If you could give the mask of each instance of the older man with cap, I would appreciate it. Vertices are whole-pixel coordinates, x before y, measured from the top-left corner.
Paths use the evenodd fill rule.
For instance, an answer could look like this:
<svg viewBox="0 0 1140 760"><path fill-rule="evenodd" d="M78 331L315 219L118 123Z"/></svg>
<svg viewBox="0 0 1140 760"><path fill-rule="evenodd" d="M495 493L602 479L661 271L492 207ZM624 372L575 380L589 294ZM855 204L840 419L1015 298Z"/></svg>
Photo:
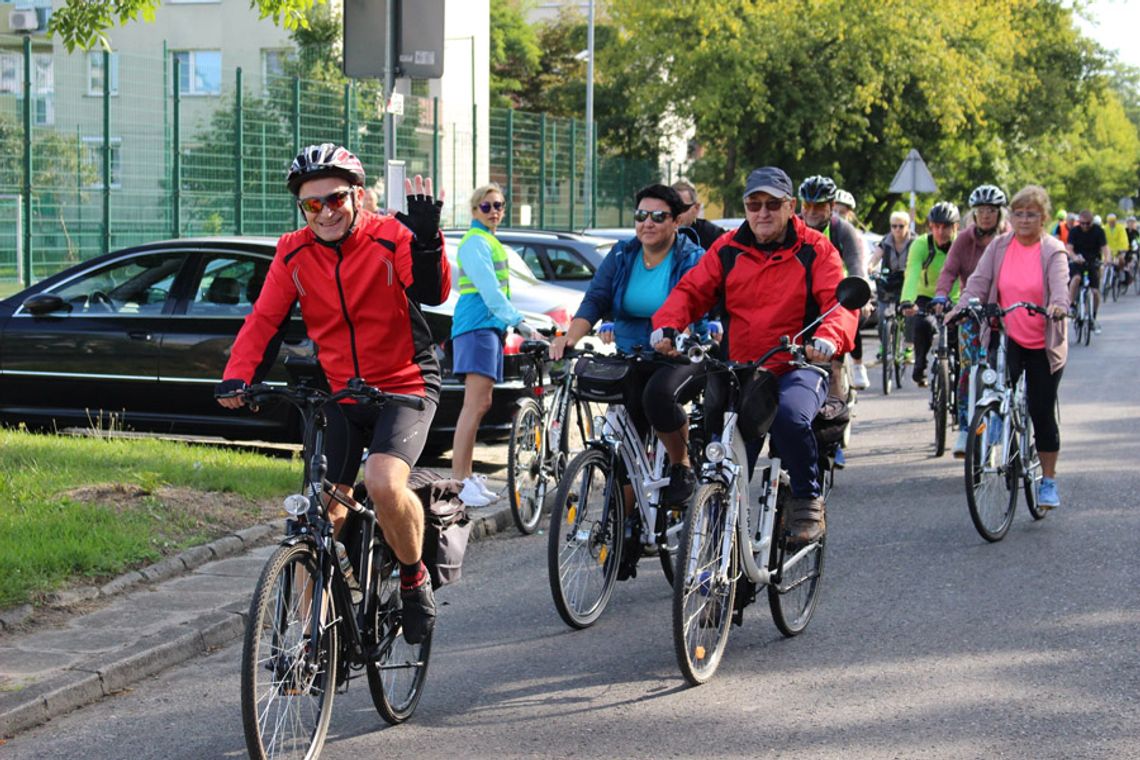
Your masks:
<svg viewBox="0 0 1140 760"><path fill-rule="evenodd" d="M673 338L697 317L719 304L724 317L724 337L720 350L733 362L752 362L836 304L835 290L843 275L843 264L836 248L824 235L808 227L795 213L795 192L787 173L776 167L762 167L749 174L744 194L746 220L734 233L723 235L680 281L653 318L655 349L665 353L674 352ZM776 355L764 367L777 377L778 408L769 432L788 469L792 488L791 517L785 527L790 537L803 543L819 539L825 533L825 510L818 467L818 450L811 424L827 397L828 383L818 372L789 366L786 355ZM827 362L833 354L851 350L857 322L857 313L842 307L831 313L804 338L805 354L810 362ZM750 461L758 454L757 431L741 430L751 440Z"/></svg>

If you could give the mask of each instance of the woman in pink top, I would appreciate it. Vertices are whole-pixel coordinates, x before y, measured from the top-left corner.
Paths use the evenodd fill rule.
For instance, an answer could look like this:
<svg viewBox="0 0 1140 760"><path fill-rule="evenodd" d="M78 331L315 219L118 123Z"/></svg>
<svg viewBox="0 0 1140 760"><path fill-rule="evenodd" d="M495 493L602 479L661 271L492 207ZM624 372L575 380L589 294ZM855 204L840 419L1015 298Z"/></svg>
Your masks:
<svg viewBox="0 0 1140 760"><path fill-rule="evenodd" d="M1067 255L1063 243L1043 231L1051 206L1046 190L1040 186L1028 185L1020 190L1010 202L1013 231L996 237L987 247L961 294L959 305L947 317L948 321L971 298L1007 306L1020 300L1046 305L1052 321L1020 309L1007 315L1008 346L1007 363L1013 383L1025 372L1028 404L1043 473L1038 499L1041 506L1052 508L1060 504L1055 478L1060 442L1057 415L1057 390L1067 356L1067 332L1062 318L1068 314L1069 304ZM983 328L982 341L988 341L987 329Z"/></svg>

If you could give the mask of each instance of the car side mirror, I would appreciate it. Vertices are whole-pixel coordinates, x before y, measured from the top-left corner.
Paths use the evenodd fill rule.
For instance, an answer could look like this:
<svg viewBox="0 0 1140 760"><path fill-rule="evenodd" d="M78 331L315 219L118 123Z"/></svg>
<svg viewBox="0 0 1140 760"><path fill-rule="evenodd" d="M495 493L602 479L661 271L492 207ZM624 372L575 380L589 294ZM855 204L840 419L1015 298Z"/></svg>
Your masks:
<svg viewBox="0 0 1140 760"><path fill-rule="evenodd" d="M23 302L23 308L34 316L41 316L59 312L69 313L72 309L72 305L54 293L40 293L30 297Z"/></svg>
<svg viewBox="0 0 1140 760"><path fill-rule="evenodd" d="M869 301L871 294L870 286L864 278L852 276L842 279L836 289L836 297L842 306L851 310L857 310L861 308Z"/></svg>

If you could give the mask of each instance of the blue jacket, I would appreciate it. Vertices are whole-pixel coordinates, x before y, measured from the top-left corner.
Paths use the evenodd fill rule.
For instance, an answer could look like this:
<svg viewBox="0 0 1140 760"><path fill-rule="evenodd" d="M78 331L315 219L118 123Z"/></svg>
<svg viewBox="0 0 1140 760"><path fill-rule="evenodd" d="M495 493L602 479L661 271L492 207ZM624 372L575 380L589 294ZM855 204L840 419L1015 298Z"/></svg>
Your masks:
<svg viewBox="0 0 1140 760"><path fill-rule="evenodd" d="M626 314L621 306L633 267L642 253L642 243L635 237L616 244L604 259L592 278L590 285L575 315L593 325L600 319L607 317L613 320L620 332L636 332L645 334L640 344L649 349L649 339L652 328L651 319L634 317ZM673 256L669 282L670 292L682 277L697 264L705 251L684 234L677 234L672 251ZM703 318L696 326L698 333L704 336L707 332L707 326Z"/></svg>
<svg viewBox="0 0 1140 760"><path fill-rule="evenodd" d="M491 329L503 334L508 326L517 325L524 316L514 307L500 289L492 261L490 247L482 237L471 236L462 245L457 253L457 259L462 265L463 271L473 282L480 292L460 295L453 316L451 337L481 329ZM476 219L471 225L489 232L488 228Z"/></svg>

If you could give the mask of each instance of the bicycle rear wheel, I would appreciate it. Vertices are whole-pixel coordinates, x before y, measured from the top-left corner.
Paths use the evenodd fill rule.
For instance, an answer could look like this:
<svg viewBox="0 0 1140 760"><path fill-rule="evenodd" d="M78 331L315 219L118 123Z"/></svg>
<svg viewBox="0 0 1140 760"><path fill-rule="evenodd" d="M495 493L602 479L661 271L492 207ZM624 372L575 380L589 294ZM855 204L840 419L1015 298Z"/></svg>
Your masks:
<svg viewBox="0 0 1140 760"><path fill-rule="evenodd" d="M889 317L884 316L880 318L879 327L880 350L882 355L881 363L882 381L882 391L884 396L889 396L892 391L894 383L894 365L895 359L891 325L894 320Z"/></svg>
<svg viewBox="0 0 1140 760"><path fill-rule="evenodd" d="M394 725L404 722L414 713L422 694L429 664L433 632L428 634L419 644L410 644L403 638L402 621L402 604L399 592L398 564L390 548L382 543L374 553L373 580L372 586L375 591L372 645L376 648L376 658L366 664L366 670L371 697L376 710L387 723Z"/></svg>
<svg viewBox="0 0 1140 760"><path fill-rule="evenodd" d="M1021 469L1022 483L1027 508L1034 520L1044 519L1050 509L1039 506L1038 491L1042 475L1042 466L1035 444L1032 420L1028 414L1024 386L1025 380L1023 375L1019 383L1019 415L1023 423L1019 436L1019 450L1025 453Z"/></svg>
<svg viewBox="0 0 1140 760"><path fill-rule="evenodd" d="M932 407L934 418L935 457L941 457L945 453L946 445L946 433L948 420L949 400L949 371L947 359L941 359L935 363L932 379Z"/></svg>
<svg viewBox="0 0 1140 760"><path fill-rule="evenodd" d="M314 653L309 632L312 625L311 602L320 577L316 552L309 544L278 547L265 565L254 592L244 638L241 668L241 695L243 724L248 753L253 758L316 758L325 742L334 699L338 654L337 625L327 626L319 636Z"/></svg>
<svg viewBox="0 0 1140 760"><path fill-rule="evenodd" d="M522 534L529 535L535 531L542 515L542 496L545 489L541 487L544 477L544 452L548 449L545 444L542 409L534 399L527 398L521 401L512 423L508 451L507 476L509 501L514 522Z"/></svg>
<svg viewBox="0 0 1140 760"><path fill-rule="evenodd" d="M598 449L587 449L571 461L559 484L551 516L548 549L548 577L553 599L562 619L573 628L585 628L594 623L604 610L612 594L621 557L624 515L622 488L612 468L609 453Z"/></svg>
<svg viewBox="0 0 1140 760"><path fill-rule="evenodd" d="M1002 437L1006 419L1000 411L1000 403L995 400L979 406L973 416L967 440L965 467L966 495L971 518L979 534L988 541L995 542L1002 539L1012 523L1018 488L1018 455L1016 437L1011 437L1009 451L1003 451Z"/></svg>
<svg viewBox="0 0 1140 760"><path fill-rule="evenodd" d="M728 538L729 558L727 572L723 578L719 572L724 560L726 511L735 508L724 485L718 482L701 486L686 517L678 558L678 576L673 585L673 634L675 654L682 673L690 684L699 685L709 680L715 673L727 644L739 567L738 547L734 536Z"/></svg>
<svg viewBox="0 0 1140 760"><path fill-rule="evenodd" d="M782 527L786 504L777 514L774 536L780 537L772 543L769 567L775 574L767 589L770 610L777 628L787 637L799 635L807 626L818 603L823 572L826 537L805 547L789 546Z"/></svg>

